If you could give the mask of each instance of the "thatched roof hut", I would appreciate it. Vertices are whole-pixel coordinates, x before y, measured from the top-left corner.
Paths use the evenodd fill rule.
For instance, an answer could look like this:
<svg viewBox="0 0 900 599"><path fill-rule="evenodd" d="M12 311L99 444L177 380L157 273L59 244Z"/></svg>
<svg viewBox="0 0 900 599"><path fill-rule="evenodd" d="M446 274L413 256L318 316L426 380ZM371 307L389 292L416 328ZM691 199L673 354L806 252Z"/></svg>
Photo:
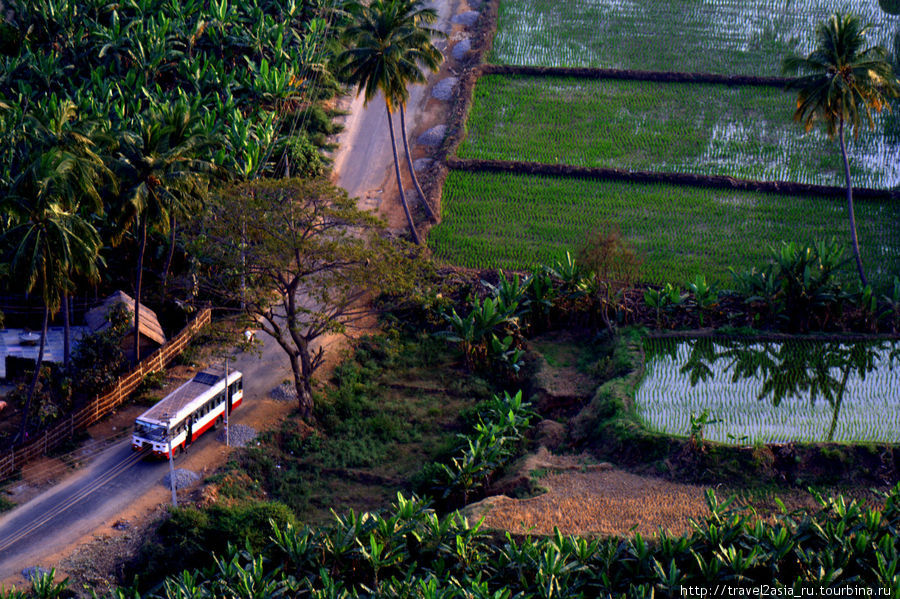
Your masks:
<svg viewBox="0 0 900 599"><path fill-rule="evenodd" d="M134 331L134 322L133 317L135 306L135 300L121 290L112 294L96 307L85 314L85 320L92 333L104 330L110 326L108 315L111 309L118 304L123 304L131 315L131 326L125 336L130 338ZM166 340L163 330L154 311L141 304L140 319L140 334L144 345L144 339L158 345L163 345Z"/></svg>

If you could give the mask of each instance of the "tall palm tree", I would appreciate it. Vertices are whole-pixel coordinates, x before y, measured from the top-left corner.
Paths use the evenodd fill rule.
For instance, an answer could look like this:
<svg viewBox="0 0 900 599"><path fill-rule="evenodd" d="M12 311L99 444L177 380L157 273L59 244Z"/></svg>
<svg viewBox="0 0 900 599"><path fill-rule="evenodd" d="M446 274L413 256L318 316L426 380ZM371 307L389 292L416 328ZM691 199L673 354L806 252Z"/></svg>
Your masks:
<svg viewBox="0 0 900 599"><path fill-rule="evenodd" d="M851 128L857 137L863 116L870 129L874 127L873 112L878 113L886 107L890 109L887 98L900 96L900 84L887 57L887 51L879 46L866 47L866 35L871 27L863 26L858 16L835 13L816 29L816 48L807 56L790 56L784 62L784 72L800 75L788 88L799 90L794 120L801 123L808 132L818 120L824 121L829 138L838 137L843 162L853 251L859 276L863 285L867 284L859 249L851 179L845 139L845 126Z"/></svg>
<svg viewBox="0 0 900 599"><path fill-rule="evenodd" d="M140 309L142 293L143 264L149 230L154 229L163 234L170 233L178 217L190 215L195 204L202 202L206 196L208 176L215 168L205 157L209 146L209 138L200 131L188 107L180 103L174 106L154 108L136 119L131 130L120 133L114 153L114 167L122 190L118 200L116 220L120 227L117 242L130 227L138 243L138 252L136 269L134 323L135 336L133 349L135 362L140 360Z"/></svg>
<svg viewBox="0 0 900 599"><path fill-rule="evenodd" d="M380 91L384 94L394 161L395 172L401 201L413 239L417 244L421 243L410 212L401 177L397 148L393 125L394 108L402 109L408 98L407 84L425 80L419 64L434 68L439 64L440 54L429 41L432 30L422 26L435 18L432 10L423 8L420 1L406 0L374 0L368 5L354 3L347 8L354 19L343 34L348 47L337 59L340 76L351 85L357 86L357 94L364 93L364 106ZM431 216L430 208L422 195L423 203ZM411 171L412 167L407 147L407 159ZM417 189L422 192L416 180ZM404 142L407 136L404 129Z"/></svg>
<svg viewBox="0 0 900 599"><path fill-rule="evenodd" d="M35 154L48 151L58 154L55 159L60 164L65 166L65 177L56 177L54 186L48 187L40 183L48 175L40 170L46 165L40 161L29 164L26 160L18 177L19 183L27 182L37 191L44 194L52 192L52 201L61 205L64 209L88 219L103 214L101 191L104 184L110 183L114 189L115 181L100 155L98 146L91 135L90 123L77 121L77 108L71 100L59 100L52 94L43 104L25 118L25 138ZM76 281L70 276L68 282L62 288L62 308L64 319L64 365L68 367L70 359L71 337L69 305L69 295L75 288ZM92 256L86 264L77 263L69 265L70 275L87 276L91 281L96 277L98 256ZM47 197L34 199L46 202ZM32 172L36 166L39 172Z"/></svg>
<svg viewBox="0 0 900 599"><path fill-rule="evenodd" d="M405 58L409 62L420 64L432 72L436 71L443 61L443 55L432 43L432 37L446 37L442 31L428 27L437 20L437 12L433 9L423 7L420 0L401 0L405 7L407 19L412 21L413 27L417 28L419 35L410 36ZM403 139L407 168L429 220L436 221L436 217L427 200L418 180L412 161L409 146L405 115L405 106L409 95L405 93L403 97L398 99L402 139ZM407 86L411 84L424 84L427 80L421 69L409 72L410 78L404 84L401 91L406 92Z"/></svg>
<svg viewBox="0 0 900 599"><path fill-rule="evenodd" d="M45 152L36 159L29 170L24 172L13 183L2 203L3 211L12 216L12 225L0 239L0 245L8 255L10 276L27 293L38 291L44 305L43 321L35 370L28 392L19 437L23 441L27 430L27 422L43 359L49 318L59 310L64 294L70 286L73 272L78 272L90 278L96 278L100 240L94 227L74 209L56 200L74 187L72 180L75 161L58 149Z"/></svg>

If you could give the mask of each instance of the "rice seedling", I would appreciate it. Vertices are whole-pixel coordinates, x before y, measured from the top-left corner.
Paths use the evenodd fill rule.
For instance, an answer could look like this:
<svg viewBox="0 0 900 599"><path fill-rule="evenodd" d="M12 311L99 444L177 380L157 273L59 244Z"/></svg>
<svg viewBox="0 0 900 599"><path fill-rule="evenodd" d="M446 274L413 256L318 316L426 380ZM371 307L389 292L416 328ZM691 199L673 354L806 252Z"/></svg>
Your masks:
<svg viewBox="0 0 900 599"><path fill-rule="evenodd" d="M808 52L814 27L836 8L861 15L865 21L874 24L870 41L891 48L894 30L900 18L883 13L877 0L849 0L838 6L828 0L763 0L752 2L737 0L660 0L653 2L637 2L631 0L501 0L498 28L489 58L494 63L553 66L583 66L663 71L734 73L753 75L779 75L782 58L796 46L801 51Z"/></svg>
<svg viewBox="0 0 900 599"><path fill-rule="evenodd" d="M728 267L741 271L762 265L769 259L769 248L790 240L807 245L818 239L850 240L844 204L840 198L795 197L751 192L693 188L660 184L641 184L519 174L450 171L444 189L442 222L429 233L429 243L437 258L453 264L475 268L525 269L553 263L579 244L590 232L617 228L643 259L640 278L646 282L682 284L703 273L710 283L729 283ZM900 268L900 204L862 200L856 208L864 262L872 268L871 278L877 288L889 284Z"/></svg>
<svg viewBox="0 0 900 599"><path fill-rule="evenodd" d="M783 344L772 344L648 339L645 344L647 355L646 373L635 397L636 412L650 429L674 435L688 436L696 414L709 413L709 418L704 430L704 438L720 442L741 444L830 441L900 443L900 362L896 358L897 344L864 344L846 345L817 341L793 341ZM697 349L705 349L707 354L698 360Z"/></svg>
<svg viewBox="0 0 900 599"><path fill-rule="evenodd" d="M731 87L723 85L489 75L481 78L476 86L465 138L458 148L459 157L468 158L569 164L579 166L730 176L761 180L776 180L825 185L844 185L843 165L832 141L818 128L803 134L792 120L794 97L776 87ZM860 137L849 144L851 171L856 186L890 189L900 183L900 141L884 135L885 114L878 117L875 130L862 129Z"/></svg>

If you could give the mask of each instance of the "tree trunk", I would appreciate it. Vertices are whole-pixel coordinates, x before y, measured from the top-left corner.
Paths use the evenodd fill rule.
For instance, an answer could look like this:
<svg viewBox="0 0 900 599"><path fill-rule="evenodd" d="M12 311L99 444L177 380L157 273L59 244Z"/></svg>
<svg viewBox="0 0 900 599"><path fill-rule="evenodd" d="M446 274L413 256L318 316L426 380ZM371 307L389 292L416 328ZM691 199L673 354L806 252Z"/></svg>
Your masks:
<svg viewBox="0 0 900 599"><path fill-rule="evenodd" d="M171 265L173 259L175 247L177 220L173 214L170 229L170 245L163 275L162 292L163 299L165 299L167 295L167 283Z"/></svg>
<svg viewBox="0 0 900 599"><path fill-rule="evenodd" d="M139 248L137 269L136 274L135 295L134 300L135 304L134 309L134 363L140 362L140 318L141 290L143 266L143 261L147 236L147 226L146 217L141 217L141 221L139 227Z"/></svg>
<svg viewBox="0 0 900 599"><path fill-rule="evenodd" d="M857 234L857 230L853 198L852 193L852 186L844 133L844 119L840 118L839 135L840 145L844 167L847 190L847 197L851 234L853 252L859 276L863 286L868 285L862 264Z"/></svg>
<svg viewBox="0 0 900 599"><path fill-rule="evenodd" d="M302 352L298 354L290 357L291 366L298 400L298 410L301 418L305 420L311 420L313 409L312 390L309 376L303 373L309 360L303 359Z"/></svg>
<svg viewBox="0 0 900 599"><path fill-rule="evenodd" d="M409 148L408 135L405 120L405 109L402 103L399 108L400 116L401 130L407 164L409 172L422 204L426 212L429 219L433 222L437 221L436 216L428 202L417 178L413 165Z"/></svg>
<svg viewBox="0 0 900 599"><path fill-rule="evenodd" d="M401 178L399 166L399 161L393 125L392 115L389 104L386 103L386 109L388 118L395 170L396 177L400 195L401 202L405 213L413 240L417 245L421 245L421 241L416 230L409 208Z"/></svg>
<svg viewBox="0 0 900 599"><path fill-rule="evenodd" d="M63 291L62 306L64 321L64 366L67 370L70 362L70 337L71 333L70 322L69 301L69 297L67 289Z"/></svg>
<svg viewBox="0 0 900 599"><path fill-rule="evenodd" d="M848 363L845 367L833 410L833 415L828 434L827 441L832 443L834 436L838 417L840 412L842 401L851 367L851 364Z"/></svg>
<svg viewBox="0 0 900 599"><path fill-rule="evenodd" d="M49 307L45 305L42 330L38 355L33 376L26 399L21 422L19 435L18 436L20 444L24 444L27 431L28 419L34 395L39 378L44 353L49 317Z"/></svg>

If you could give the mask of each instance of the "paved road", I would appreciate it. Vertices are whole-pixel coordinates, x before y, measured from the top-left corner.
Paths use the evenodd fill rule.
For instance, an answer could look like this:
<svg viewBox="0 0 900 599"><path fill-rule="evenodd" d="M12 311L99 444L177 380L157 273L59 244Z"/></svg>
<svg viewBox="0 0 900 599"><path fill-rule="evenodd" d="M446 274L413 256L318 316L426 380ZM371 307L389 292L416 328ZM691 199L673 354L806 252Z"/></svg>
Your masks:
<svg viewBox="0 0 900 599"><path fill-rule="evenodd" d="M73 543L103 525L110 525L131 504L153 492L164 502L169 496L160 481L168 471L167 462L143 459L131 450L129 437L103 451L87 467L72 474L63 482L0 518L0 581L15 576L25 567L40 564L40 560ZM258 352L238 353L231 364L244 374L245 403L233 413L233 421L238 424L253 411L255 405L283 380L290 377L290 369L285 354L269 336L260 333L261 346ZM176 459L176 466L197 469L203 464L200 455L205 450L215 450L218 443L211 432L202 436L185 455Z"/></svg>

